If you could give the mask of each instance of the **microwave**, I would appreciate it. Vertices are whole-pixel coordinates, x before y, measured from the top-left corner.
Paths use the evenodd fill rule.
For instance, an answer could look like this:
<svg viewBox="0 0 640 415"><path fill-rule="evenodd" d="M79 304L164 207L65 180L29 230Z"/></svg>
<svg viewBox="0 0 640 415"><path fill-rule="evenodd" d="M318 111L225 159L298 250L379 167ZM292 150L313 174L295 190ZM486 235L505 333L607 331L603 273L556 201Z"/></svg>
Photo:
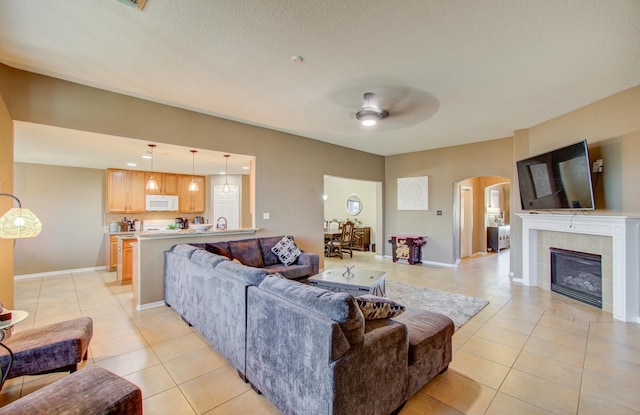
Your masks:
<svg viewBox="0 0 640 415"><path fill-rule="evenodd" d="M178 211L178 196L156 195L146 195L146 211Z"/></svg>

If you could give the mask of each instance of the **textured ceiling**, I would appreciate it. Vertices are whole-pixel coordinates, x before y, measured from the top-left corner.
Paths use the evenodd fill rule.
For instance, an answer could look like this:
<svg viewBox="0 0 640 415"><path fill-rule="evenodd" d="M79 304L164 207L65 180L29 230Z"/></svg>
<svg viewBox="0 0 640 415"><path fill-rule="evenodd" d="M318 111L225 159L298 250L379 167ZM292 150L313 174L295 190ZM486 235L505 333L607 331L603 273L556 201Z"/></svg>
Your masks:
<svg viewBox="0 0 640 415"><path fill-rule="evenodd" d="M339 0L305 1L298 0L188 1L149 0L141 12L116 0L78 1L1 0L0 5L0 61L11 66L67 80L382 155L390 155L504 137L640 83L640 0L398 0ZM355 118L365 92L374 92L391 115L373 128L361 127ZM291 62L294 55L304 56L303 63Z"/></svg>

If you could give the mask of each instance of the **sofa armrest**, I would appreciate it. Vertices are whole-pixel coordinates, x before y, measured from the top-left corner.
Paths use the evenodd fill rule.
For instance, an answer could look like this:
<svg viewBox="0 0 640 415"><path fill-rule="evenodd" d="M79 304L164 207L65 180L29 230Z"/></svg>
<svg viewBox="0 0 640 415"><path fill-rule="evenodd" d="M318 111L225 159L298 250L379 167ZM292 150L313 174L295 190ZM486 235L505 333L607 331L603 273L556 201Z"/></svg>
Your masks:
<svg viewBox="0 0 640 415"><path fill-rule="evenodd" d="M311 275L315 275L319 273L319 258L318 254L312 253L303 252L296 260L296 264L301 265L309 265L311 268Z"/></svg>
<svg viewBox="0 0 640 415"><path fill-rule="evenodd" d="M343 356L334 362L334 373L333 377L335 394L333 406L333 414L376 413L391 413L400 406L406 397L406 393L408 378L408 334L406 326L390 319L366 321L364 342L354 346Z"/></svg>

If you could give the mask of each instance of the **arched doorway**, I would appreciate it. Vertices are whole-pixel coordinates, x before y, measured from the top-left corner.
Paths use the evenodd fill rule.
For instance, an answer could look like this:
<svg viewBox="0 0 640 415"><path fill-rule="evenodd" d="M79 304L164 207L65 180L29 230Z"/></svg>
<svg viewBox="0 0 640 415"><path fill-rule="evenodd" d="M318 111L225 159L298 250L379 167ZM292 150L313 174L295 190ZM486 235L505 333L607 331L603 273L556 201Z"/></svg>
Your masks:
<svg viewBox="0 0 640 415"><path fill-rule="evenodd" d="M487 252L487 227L496 225L496 221L503 217L507 225L511 209L510 202L510 179L497 176L478 176L464 179L454 183L454 204L453 208L454 232L454 256L457 263L464 258Z"/></svg>

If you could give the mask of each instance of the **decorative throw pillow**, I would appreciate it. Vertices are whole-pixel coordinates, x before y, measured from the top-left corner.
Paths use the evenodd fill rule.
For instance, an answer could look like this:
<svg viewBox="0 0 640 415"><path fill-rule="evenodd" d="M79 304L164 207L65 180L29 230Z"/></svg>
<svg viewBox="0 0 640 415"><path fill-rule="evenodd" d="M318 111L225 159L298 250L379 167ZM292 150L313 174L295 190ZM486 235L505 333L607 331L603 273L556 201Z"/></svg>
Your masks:
<svg viewBox="0 0 640 415"><path fill-rule="evenodd" d="M293 240L292 236L284 236L271 250L285 266L292 264L298 257L302 252L297 246Z"/></svg>
<svg viewBox="0 0 640 415"><path fill-rule="evenodd" d="M405 305L390 299L371 295L363 295L355 298L358 305L366 320L372 320L390 318L397 316L403 313L406 309Z"/></svg>

